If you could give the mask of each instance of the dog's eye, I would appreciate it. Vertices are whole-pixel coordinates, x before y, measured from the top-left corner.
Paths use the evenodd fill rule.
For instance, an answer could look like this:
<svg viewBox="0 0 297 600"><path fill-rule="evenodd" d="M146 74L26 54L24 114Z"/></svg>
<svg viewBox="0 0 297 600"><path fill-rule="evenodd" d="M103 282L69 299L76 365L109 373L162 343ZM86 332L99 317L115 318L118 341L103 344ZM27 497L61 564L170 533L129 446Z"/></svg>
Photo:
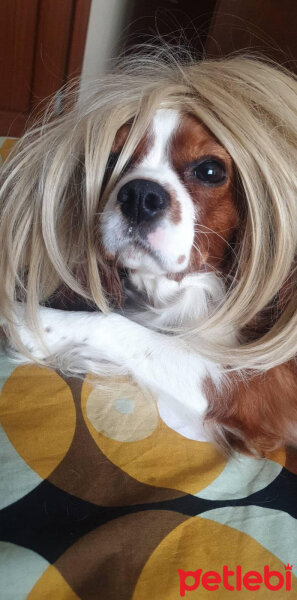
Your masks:
<svg viewBox="0 0 297 600"><path fill-rule="evenodd" d="M212 159L208 159L201 162L193 168L193 173L194 177L203 183L209 185L219 185L225 182L227 177L226 169L224 165L220 162Z"/></svg>

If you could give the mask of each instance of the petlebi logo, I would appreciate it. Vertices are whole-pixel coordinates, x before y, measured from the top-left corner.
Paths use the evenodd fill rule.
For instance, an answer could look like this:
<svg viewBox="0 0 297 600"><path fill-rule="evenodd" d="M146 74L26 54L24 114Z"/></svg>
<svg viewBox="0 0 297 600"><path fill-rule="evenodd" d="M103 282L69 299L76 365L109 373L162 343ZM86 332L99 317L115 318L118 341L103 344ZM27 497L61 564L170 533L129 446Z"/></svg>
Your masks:
<svg viewBox="0 0 297 600"><path fill-rule="evenodd" d="M187 594L201 588L210 591L218 590L223 588L231 592L244 590L255 591L265 588L271 591L276 591L283 590L283 592L291 590L291 575L292 565L288 564L284 566L284 573L274 570L270 570L269 566L265 565L262 572L254 570L243 572L241 566L237 565L234 570L230 569L227 565L224 565L221 573L213 570L205 571L198 569L194 571L185 571L178 568L178 572L180 583L180 596L183 597Z"/></svg>

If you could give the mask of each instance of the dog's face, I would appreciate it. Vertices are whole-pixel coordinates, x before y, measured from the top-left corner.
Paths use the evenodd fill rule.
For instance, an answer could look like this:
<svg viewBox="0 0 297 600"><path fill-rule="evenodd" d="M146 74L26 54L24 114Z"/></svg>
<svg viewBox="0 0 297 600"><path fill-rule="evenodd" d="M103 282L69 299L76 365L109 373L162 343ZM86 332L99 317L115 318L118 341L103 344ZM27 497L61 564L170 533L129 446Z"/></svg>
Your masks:
<svg viewBox="0 0 297 600"><path fill-rule="evenodd" d="M204 125L191 115L182 114L174 110L159 109L156 113L150 128L139 144L127 168L109 196L101 220L101 229L104 249L109 259L116 259L119 265L143 273L162 274L172 278L181 278L186 274L220 267L238 222L238 216L234 200L233 183L234 176L231 157ZM130 126L125 124L117 133L112 150L111 161L116 161L128 135Z"/></svg>

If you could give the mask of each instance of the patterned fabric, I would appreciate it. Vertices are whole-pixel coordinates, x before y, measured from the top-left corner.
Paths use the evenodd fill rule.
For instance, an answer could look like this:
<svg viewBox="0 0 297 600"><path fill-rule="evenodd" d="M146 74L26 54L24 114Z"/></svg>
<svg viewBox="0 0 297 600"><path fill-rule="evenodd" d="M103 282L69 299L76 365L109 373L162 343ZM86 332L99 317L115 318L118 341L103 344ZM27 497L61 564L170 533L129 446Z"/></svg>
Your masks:
<svg viewBox="0 0 297 600"><path fill-rule="evenodd" d="M10 138L0 137L0 166L5 161L16 142L16 138Z"/></svg>
<svg viewBox="0 0 297 600"><path fill-rule="evenodd" d="M174 600L181 597L178 569L222 572L223 564L233 569L239 564L243 572L255 570L263 573L264 565L285 575L284 564L293 564L291 591L274 591L273 598L297 598L297 567L296 554L297 532L297 454L282 450L260 461L240 454L227 461L209 443L189 440L167 425L159 413L155 398L127 378L93 380L92 376L66 379L52 370L31 365L15 366L2 354L0 364L0 443L1 455L0 500L0 600L164 600ZM206 589L185 592L188 598L208 598ZM212 590L212 598L229 598L229 589ZM262 587L257 597L271 599L271 590ZM235 598L250 593L243 588Z"/></svg>

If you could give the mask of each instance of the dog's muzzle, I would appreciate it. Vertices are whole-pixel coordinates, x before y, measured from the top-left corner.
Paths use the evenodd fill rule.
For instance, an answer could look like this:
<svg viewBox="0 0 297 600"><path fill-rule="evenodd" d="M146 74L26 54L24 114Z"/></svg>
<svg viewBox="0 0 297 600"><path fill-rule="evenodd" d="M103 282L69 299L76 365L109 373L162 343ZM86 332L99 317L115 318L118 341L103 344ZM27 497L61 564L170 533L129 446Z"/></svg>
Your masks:
<svg viewBox="0 0 297 600"><path fill-rule="evenodd" d="M120 206L122 214L132 223L137 224L137 225L143 222L152 220L161 215L169 205L170 201L169 193L160 185L154 181L143 179L135 179L126 183L119 191L117 196L117 200Z"/></svg>

